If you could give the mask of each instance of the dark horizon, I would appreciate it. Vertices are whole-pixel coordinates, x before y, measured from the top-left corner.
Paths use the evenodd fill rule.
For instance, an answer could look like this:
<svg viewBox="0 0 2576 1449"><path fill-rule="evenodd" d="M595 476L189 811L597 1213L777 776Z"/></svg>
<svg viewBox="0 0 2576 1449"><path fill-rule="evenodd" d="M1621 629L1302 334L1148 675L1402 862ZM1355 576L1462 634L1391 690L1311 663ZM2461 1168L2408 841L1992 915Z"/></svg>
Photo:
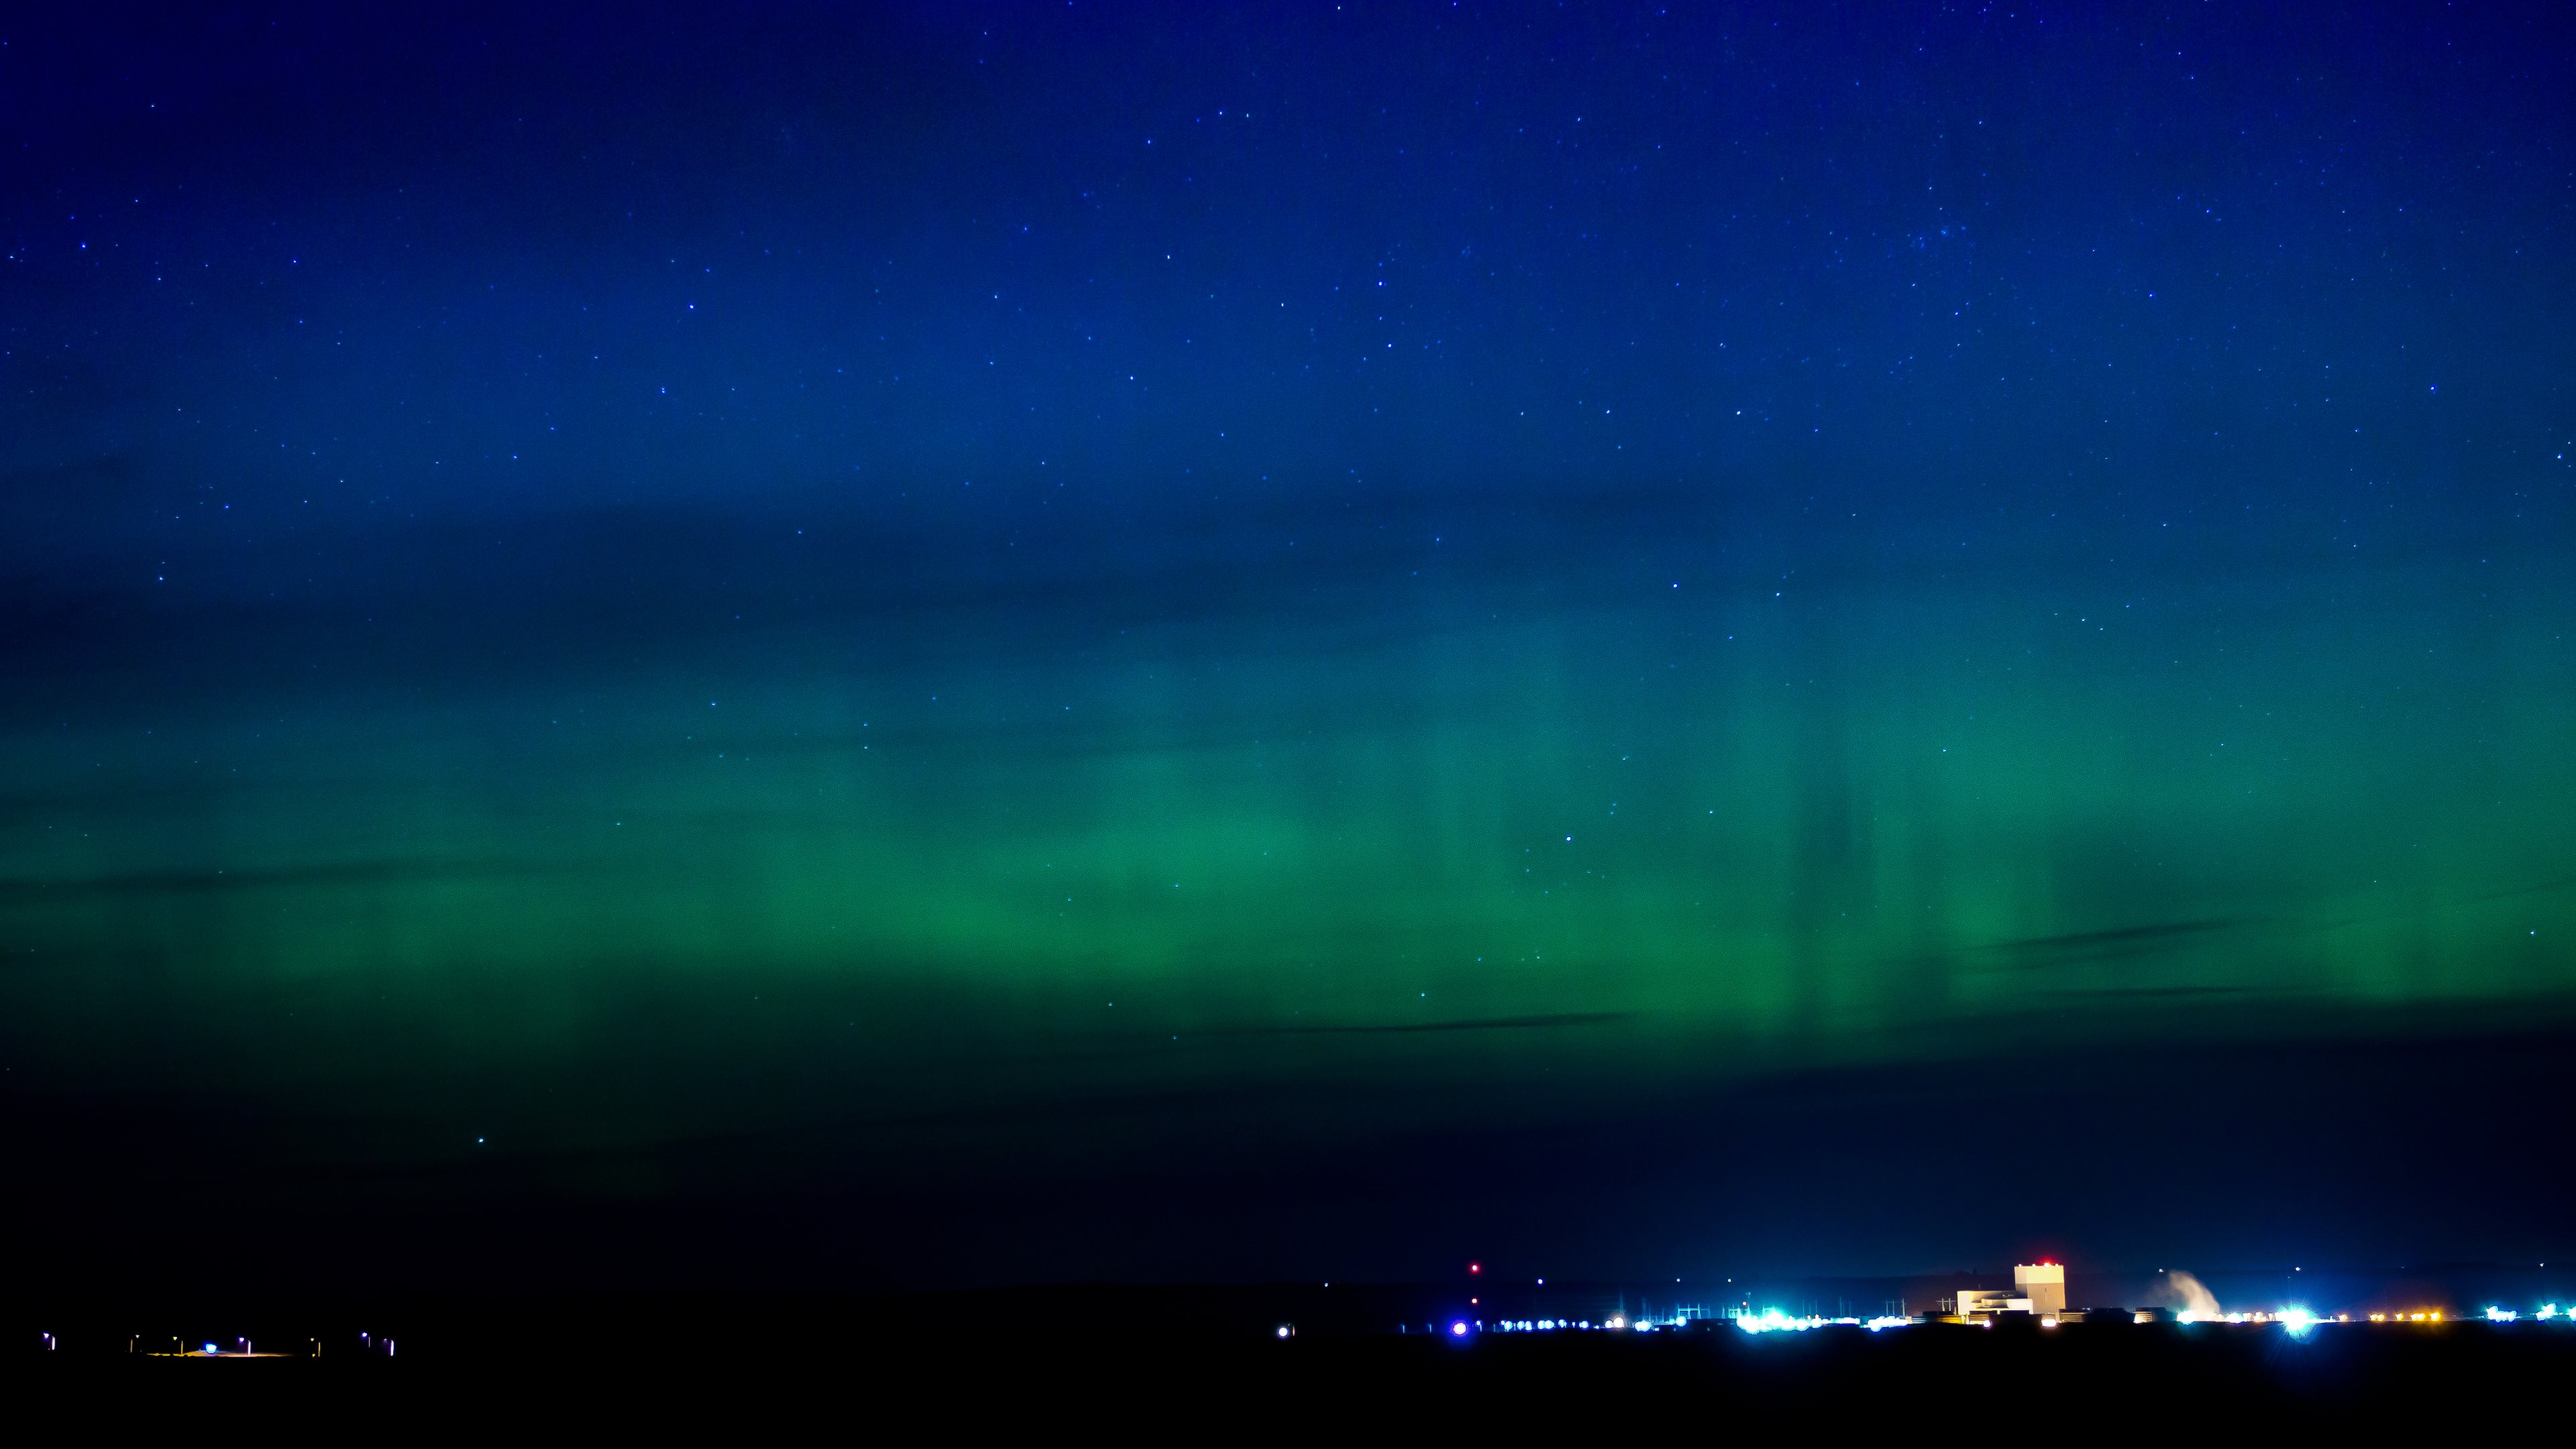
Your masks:
<svg viewBox="0 0 2576 1449"><path fill-rule="evenodd" d="M2573 1262L2576 1041L2576 171L2568 26L2545 7L2191 11L1083 4L73 11L0 22L0 658L0 1135L28 1295L840 1293L1053 1283L1437 1283L1471 1258L1574 1281L1901 1275L2045 1254L2096 1271Z"/></svg>

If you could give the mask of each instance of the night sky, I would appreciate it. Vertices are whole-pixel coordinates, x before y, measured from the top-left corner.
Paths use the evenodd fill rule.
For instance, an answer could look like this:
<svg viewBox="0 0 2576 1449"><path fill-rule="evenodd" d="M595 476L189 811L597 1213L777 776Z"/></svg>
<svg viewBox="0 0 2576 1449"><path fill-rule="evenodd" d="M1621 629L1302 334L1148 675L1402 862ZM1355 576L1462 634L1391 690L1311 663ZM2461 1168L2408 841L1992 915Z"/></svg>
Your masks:
<svg viewBox="0 0 2576 1449"><path fill-rule="evenodd" d="M2056 1253L2116 1266L2570 1256L2576 985L2576 53L2555 7L1129 5L807 7L68 10L0 22L0 1138L14 1164L6 1223L59 1280L400 1286L858 1286L1097 1278L1434 1278L1479 1255L1520 1273L1900 1272Z"/></svg>

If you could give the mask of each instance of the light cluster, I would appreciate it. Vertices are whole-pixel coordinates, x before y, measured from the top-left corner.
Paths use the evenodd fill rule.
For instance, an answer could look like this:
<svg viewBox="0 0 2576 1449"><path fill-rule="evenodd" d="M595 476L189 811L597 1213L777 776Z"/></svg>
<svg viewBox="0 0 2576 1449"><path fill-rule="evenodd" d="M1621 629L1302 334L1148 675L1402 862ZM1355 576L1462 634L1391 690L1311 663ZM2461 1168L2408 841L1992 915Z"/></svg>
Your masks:
<svg viewBox="0 0 2576 1449"><path fill-rule="evenodd" d="M1748 1314L1735 1319L1736 1326L1745 1333L1756 1334L1780 1331L1803 1331L1830 1326L1850 1326L1861 1327L1873 1332L1909 1326L1917 1320L1899 1316L1882 1316L1865 1319L1856 1316L1834 1317L1815 1316L1791 1317L1774 1306L1757 1315Z"/></svg>

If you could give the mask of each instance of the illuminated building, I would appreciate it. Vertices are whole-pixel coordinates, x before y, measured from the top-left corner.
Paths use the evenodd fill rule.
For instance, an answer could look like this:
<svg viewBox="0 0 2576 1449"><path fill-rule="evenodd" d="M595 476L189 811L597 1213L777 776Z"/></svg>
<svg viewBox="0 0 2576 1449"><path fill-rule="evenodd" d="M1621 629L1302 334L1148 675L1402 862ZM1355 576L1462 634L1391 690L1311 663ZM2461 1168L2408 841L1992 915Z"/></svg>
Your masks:
<svg viewBox="0 0 2576 1449"><path fill-rule="evenodd" d="M1966 1319L1985 1319L2001 1313L2035 1313L2052 1319L2068 1315L2064 1266L2044 1263L2032 1265L2016 1265L2013 1270L2015 1286L2013 1290L1964 1290L1957 1296L1957 1313Z"/></svg>

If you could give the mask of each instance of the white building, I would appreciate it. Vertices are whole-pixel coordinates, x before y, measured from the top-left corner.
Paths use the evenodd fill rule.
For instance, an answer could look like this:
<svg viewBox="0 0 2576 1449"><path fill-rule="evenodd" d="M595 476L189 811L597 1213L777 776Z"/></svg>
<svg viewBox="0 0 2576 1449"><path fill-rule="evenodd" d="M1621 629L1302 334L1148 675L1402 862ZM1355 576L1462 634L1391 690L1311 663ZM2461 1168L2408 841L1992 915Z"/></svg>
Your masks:
<svg viewBox="0 0 2576 1449"><path fill-rule="evenodd" d="M1981 1319L2008 1312L2028 1313L2034 1309L2031 1299L2008 1290L1965 1290L1958 1295L1957 1309L1960 1316L1971 1319Z"/></svg>
<svg viewBox="0 0 2576 1449"><path fill-rule="evenodd" d="M2064 1266L2044 1263L2017 1265L2013 1268L2015 1290L1967 1290L1958 1294L1957 1311L1960 1316L1975 1319L2008 1312L2033 1313L2052 1318L2065 1314L2067 1307Z"/></svg>
<svg viewBox="0 0 2576 1449"><path fill-rule="evenodd" d="M2035 1265L2015 1265L2014 1276L2016 1286L2029 1301L2029 1311L2050 1315L2063 1313L2068 1306L2066 1292L2064 1266L2050 1263Z"/></svg>

